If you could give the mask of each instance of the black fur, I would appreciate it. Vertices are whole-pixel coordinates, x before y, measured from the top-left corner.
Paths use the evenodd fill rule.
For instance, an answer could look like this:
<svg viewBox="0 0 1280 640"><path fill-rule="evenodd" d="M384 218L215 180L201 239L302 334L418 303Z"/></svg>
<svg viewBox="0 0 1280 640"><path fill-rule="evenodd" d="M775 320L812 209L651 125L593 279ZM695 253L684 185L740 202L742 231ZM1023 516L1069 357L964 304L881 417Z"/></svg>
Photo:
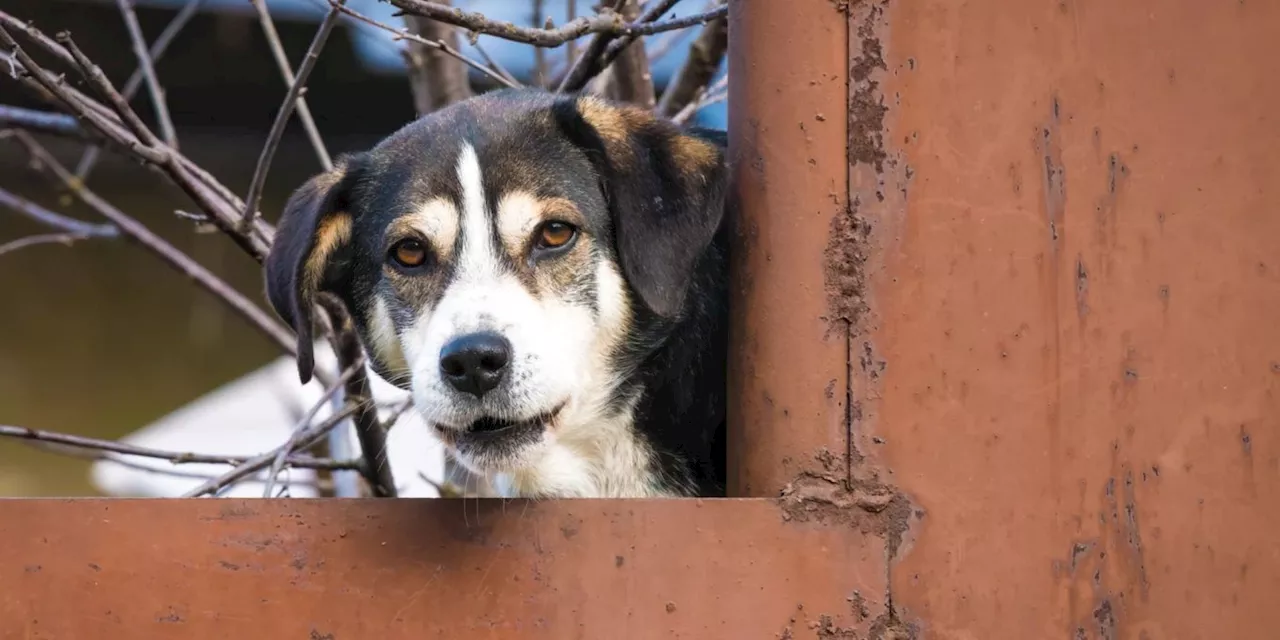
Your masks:
<svg viewBox="0 0 1280 640"><path fill-rule="evenodd" d="M722 495L725 481L724 452L727 310L727 263L725 135L720 131L682 130L666 120L644 120L626 129L626 159L579 112L577 98L527 90L494 92L448 108L404 127L370 151L346 158L334 176L314 178L296 192L286 206L265 268L268 300L298 332L300 374L306 382L312 371L310 293L300 286L303 266L315 243L315 234L326 216L342 213L353 217L353 240L332 258L320 287L337 293L351 309L363 334L365 313L381 281L381 227L429 192L455 198L459 190L451 163L434 162L462 137L472 142L482 163L490 199L516 179L537 182L525 188L555 191L589 209L607 208L608 216L592 234L610 241L603 248L618 263L635 300L629 335L611 363L625 378L616 398L618 405L640 393L634 428L659 454L659 483L683 494ZM677 135L698 137L717 148L719 161L691 175L678 154ZM378 373L403 387L376 356L370 359Z"/></svg>
<svg viewBox="0 0 1280 640"><path fill-rule="evenodd" d="M350 156L338 158L333 174L314 177L293 193L287 202L269 253L264 262L267 298L283 320L294 328L297 338L297 362L301 381L306 384L314 373L313 335L313 311L316 291L307 291L302 285L302 273L307 257L315 248L317 230L328 216L349 209L348 192L352 179L358 172L351 169L359 161ZM336 270L332 258L325 277L320 283L319 291L333 285L328 280Z"/></svg>

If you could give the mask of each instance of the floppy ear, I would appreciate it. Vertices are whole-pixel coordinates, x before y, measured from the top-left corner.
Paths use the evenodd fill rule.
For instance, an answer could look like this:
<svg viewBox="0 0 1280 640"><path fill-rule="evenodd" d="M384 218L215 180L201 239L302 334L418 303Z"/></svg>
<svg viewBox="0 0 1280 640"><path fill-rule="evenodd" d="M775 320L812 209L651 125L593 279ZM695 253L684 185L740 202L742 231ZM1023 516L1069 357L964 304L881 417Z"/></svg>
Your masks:
<svg viewBox="0 0 1280 640"><path fill-rule="evenodd" d="M313 339L313 310L317 293L333 281L335 276L333 266L335 254L350 242L353 220L348 206L347 195L352 179L352 158L339 158L331 171L314 176L294 192L286 203L269 252L264 262L264 271L267 297L277 314L294 328L297 338L297 361L301 383L310 382L314 368Z"/></svg>
<svg viewBox="0 0 1280 640"><path fill-rule="evenodd" d="M724 136L715 132L683 131L672 122L658 118L645 109L608 102L591 95L558 102L552 111L559 127L576 145L585 150L599 173L612 218L617 249L624 274L648 308L661 316L672 319L680 314L697 260L709 246L723 219L727 172L724 160Z"/></svg>

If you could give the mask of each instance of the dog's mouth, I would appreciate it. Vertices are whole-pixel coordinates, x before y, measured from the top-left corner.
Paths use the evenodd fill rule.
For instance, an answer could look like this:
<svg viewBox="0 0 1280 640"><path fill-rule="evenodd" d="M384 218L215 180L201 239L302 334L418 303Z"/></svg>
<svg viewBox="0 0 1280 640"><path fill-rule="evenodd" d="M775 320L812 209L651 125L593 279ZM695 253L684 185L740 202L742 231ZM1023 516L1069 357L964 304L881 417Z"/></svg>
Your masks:
<svg viewBox="0 0 1280 640"><path fill-rule="evenodd" d="M447 443L460 448L480 448L495 444L518 443L524 441L533 441L554 424L556 418L565 405L561 404L552 410L524 420L512 420L491 416L484 416L459 429L452 428L437 424L436 431Z"/></svg>

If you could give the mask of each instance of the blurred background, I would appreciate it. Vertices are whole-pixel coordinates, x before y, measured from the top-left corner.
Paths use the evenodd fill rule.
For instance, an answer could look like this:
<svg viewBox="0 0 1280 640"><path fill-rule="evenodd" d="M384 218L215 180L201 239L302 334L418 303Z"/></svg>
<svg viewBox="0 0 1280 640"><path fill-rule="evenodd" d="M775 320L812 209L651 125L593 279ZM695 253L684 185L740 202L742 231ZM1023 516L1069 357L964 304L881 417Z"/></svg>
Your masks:
<svg viewBox="0 0 1280 640"><path fill-rule="evenodd" d="M69 247L50 243L0 255L0 423L105 438L119 438L274 360L280 353L218 302L139 248L121 240L88 240ZM157 66L184 153L243 197L264 141L287 88L272 61L254 10L247 0L203 0L198 15L186 26ZM363 149L415 117L401 43L384 31L344 19L331 37L308 84L307 102L331 154ZM176 188L132 162L106 152L88 180L92 189L265 306L258 266L220 233L195 233L192 223L173 214L192 205ZM67 30L118 86L137 68L115 0L0 0L0 10L32 22L48 34ZM99 492L88 480L89 461L43 451L19 442L0 439L0 496L85 496ZM263 194L262 210L272 222L292 189L321 168L294 115L277 155ZM0 179L6 188L59 212L98 222L92 211L59 199L53 184L27 167L27 157L19 145L0 139ZM593 11L591 1L456 0L455 5L500 20L540 27L548 16L558 24ZM297 66L327 8L327 0L268 0L267 4L293 66ZM660 92L685 59L697 28L647 37L656 91ZM476 43L523 84L534 82L534 48L481 35ZM137 0L137 12L145 37L151 42L188 0ZM0 210L0 243L43 231L25 219ZM348 7L380 21L403 28L391 5L375 0L349 0ZM0 79L0 104L47 109L8 77ZM703 108L694 118L701 125L724 128L727 114L723 102ZM81 146L42 136L63 162L75 166ZM670 13L683 15L707 10L706 0L684 0ZM553 75L564 68L565 47L544 52ZM132 104L150 125L151 106L143 90ZM493 88L492 82L473 70L471 78L476 92ZM474 46L462 37L463 53L480 58Z"/></svg>

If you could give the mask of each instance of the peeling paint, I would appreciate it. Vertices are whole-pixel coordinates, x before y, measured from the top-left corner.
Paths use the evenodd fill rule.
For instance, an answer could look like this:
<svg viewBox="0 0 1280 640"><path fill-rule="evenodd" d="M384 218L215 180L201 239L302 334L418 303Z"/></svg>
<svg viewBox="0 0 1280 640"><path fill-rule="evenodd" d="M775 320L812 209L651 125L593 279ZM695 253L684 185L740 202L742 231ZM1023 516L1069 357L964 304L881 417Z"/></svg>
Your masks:
<svg viewBox="0 0 1280 640"><path fill-rule="evenodd" d="M1040 127L1036 136L1036 150L1042 161L1041 173L1045 212L1051 245L1056 250L1063 229L1066 200L1066 170L1063 163L1059 136L1060 112L1061 108L1058 98L1055 94L1052 98L1053 105L1049 121Z"/></svg>

